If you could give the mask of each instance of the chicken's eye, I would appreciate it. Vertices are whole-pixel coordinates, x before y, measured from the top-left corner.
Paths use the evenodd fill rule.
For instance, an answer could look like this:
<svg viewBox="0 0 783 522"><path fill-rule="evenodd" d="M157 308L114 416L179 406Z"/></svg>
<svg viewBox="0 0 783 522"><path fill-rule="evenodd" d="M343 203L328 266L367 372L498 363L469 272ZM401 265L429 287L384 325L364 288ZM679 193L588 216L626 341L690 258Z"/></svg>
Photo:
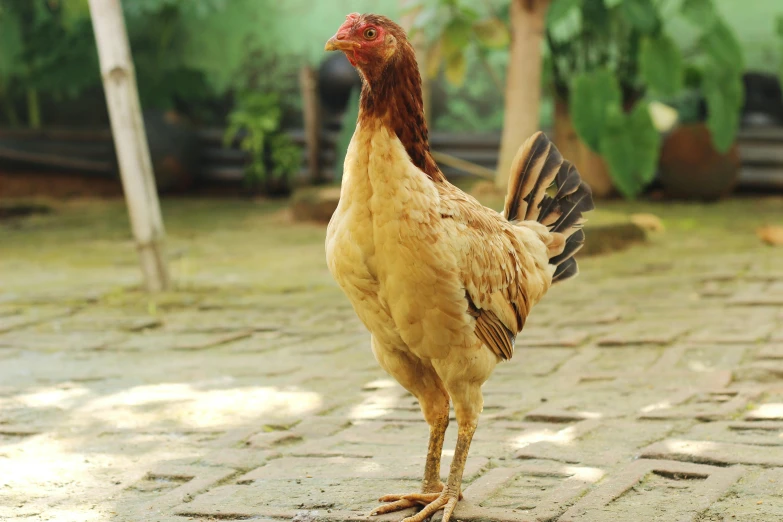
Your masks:
<svg viewBox="0 0 783 522"><path fill-rule="evenodd" d="M368 40L372 40L376 38L377 34L377 30L374 28L367 28L364 32L364 38Z"/></svg>

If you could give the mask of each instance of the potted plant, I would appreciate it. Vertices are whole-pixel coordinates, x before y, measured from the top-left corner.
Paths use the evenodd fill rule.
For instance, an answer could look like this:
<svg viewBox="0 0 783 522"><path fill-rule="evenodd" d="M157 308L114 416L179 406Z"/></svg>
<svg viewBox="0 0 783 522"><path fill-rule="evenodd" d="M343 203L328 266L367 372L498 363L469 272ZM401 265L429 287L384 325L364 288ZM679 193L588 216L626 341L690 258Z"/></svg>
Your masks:
<svg viewBox="0 0 783 522"><path fill-rule="evenodd" d="M686 55L670 35L672 20L683 19L693 25L698 37L686 54L691 70L700 72L692 77L691 86L704 94L707 107L706 127L715 149L720 153L728 152L735 140L743 98L742 83L742 53L736 38L714 8L711 0L684 0L677 5L651 0L554 0L549 12L547 32L552 78L557 99L555 139L565 156L572 158L597 195L607 196L615 189L628 199L638 196L655 176L662 139L650 113L649 105L652 100L671 101L682 95L685 85Z"/></svg>
<svg viewBox="0 0 783 522"><path fill-rule="evenodd" d="M269 196L285 196L291 192L291 178L300 169L302 158L302 151L281 128L282 112L280 96L273 92L248 92L240 96L236 107L229 115L229 125L224 136L224 144L228 146L238 139L240 148L248 154L245 171L245 184L253 192L260 190Z"/></svg>

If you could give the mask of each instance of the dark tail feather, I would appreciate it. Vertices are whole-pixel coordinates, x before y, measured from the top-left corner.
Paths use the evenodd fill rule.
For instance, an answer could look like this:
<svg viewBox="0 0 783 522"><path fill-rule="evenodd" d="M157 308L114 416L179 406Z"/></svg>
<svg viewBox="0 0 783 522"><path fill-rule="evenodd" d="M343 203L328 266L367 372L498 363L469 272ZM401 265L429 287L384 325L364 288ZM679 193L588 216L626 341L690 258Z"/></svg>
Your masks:
<svg viewBox="0 0 783 522"><path fill-rule="evenodd" d="M505 206L505 216L510 221L537 219L539 212L539 206L543 200L546 190L554 180L561 166L563 160L559 152L541 131L532 136L522 145L514 159Z"/></svg>
<svg viewBox="0 0 783 522"><path fill-rule="evenodd" d="M563 252L550 259L550 264L558 265L552 281L562 281L578 274L578 267L573 255L584 245L585 237L582 226L585 221L583 214L594 209L590 186L582 181L576 168L569 161L565 160L544 133L538 132L532 136L523 144L513 162L504 214L509 221L535 220L549 227L551 231L563 234L566 238ZM553 184L557 187L553 195L547 195L546 190Z"/></svg>
<svg viewBox="0 0 783 522"><path fill-rule="evenodd" d="M567 239L562 253L550 259L550 264L556 265L560 265L569 259L579 251L584 246L585 238L584 230L578 230Z"/></svg>
<svg viewBox="0 0 783 522"><path fill-rule="evenodd" d="M578 266L576 261L573 257L568 259L557 267L553 276L552 282L555 283L574 277L578 274Z"/></svg>

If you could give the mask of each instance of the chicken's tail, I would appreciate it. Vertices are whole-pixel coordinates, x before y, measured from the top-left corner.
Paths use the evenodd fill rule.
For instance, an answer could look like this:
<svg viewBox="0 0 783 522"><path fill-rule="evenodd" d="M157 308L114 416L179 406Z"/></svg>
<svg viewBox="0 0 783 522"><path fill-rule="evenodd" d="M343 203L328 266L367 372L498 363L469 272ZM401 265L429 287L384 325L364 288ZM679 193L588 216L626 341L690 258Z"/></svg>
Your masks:
<svg viewBox="0 0 783 522"><path fill-rule="evenodd" d="M536 221L548 227L550 232L562 234L559 241L566 240L562 250L550 258L550 263L556 266L552 282L561 281L575 276L578 272L577 262L572 256L584 245L585 237L582 225L586 221L582 214L594 208L591 190L588 184L581 179L575 167L568 161L563 159L559 151L543 132L538 132L529 138L518 151L513 162L508 193L506 197L504 214L509 221ZM547 191L553 184L556 188L548 196Z"/></svg>

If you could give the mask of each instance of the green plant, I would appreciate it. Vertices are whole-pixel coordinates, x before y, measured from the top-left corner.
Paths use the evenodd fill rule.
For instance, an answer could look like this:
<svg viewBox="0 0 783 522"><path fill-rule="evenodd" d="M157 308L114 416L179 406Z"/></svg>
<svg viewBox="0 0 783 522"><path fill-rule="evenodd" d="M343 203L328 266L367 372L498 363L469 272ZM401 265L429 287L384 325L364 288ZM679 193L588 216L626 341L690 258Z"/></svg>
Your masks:
<svg viewBox="0 0 783 522"><path fill-rule="evenodd" d="M272 73L265 67L253 68L252 57L260 51L269 57L279 51L276 35L268 35L266 30L277 22L269 19L272 0L134 0L123 4L142 106L146 109L177 109L185 114L216 123L224 118L219 100L234 89L252 88L248 74L259 69L265 72L264 78L272 82L279 79L276 68ZM20 124L25 118L19 109L27 107L27 124L34 127L53 121L54 117L45 118L47 108L53 114L61 114L60 105L75 100L88 111L103 100L95 96L100 90L101 80L87 0L0 0L0 117L9 123Z"/></svg>
<svg viewBox="0 0 783 522"><path fill-rule="evenodd" d="M604 157L615 185L625 198L636 197L652 179L655 173L661 140L646 107L651 99L673 100L683 95L686 86L697 89L706 99L708 113L707 122L715 147L720 151L729 150L736 136L744 96L742 83L743 61L741 49L736 38L714 7L713 0L553 0L547 19L547 37L554 86L558 95L569 100L569 110L576 132L590 148ZM698 37L693 47L683 52L670 35L669 24L675 19L685 20L697 29ZM696 72L688 77L696 82L686 83L686 67Z"/></svg>
<svg viewBox="0 0 783 522"><path fill-rule="evenodd" d="M461 132L476 133L497 132L502 129L504 112L503 99L495 83L485 71L487 64L500 76L508 59L507 53L501 52L495 52L489 55L486 64L478 58L476 49L468 49L466 53L467 57L467 77L471 79L458 86L448 82L444 82L442 87L445 92L448 102L434 120L433 130L443 130L451 132Z"/></svg>
<svg viewBox="0 0 783 522"><path fill-rule="evenodd" d="M466 49L474 49L499 89L503 89L496 73L487 60L487 55L491 50L504 49L509 45L510 37L506 23L495 14L496 7L490 2L485 2L480 9L473 8L476 3L463 0L421 0L412 4L411 10L417 14L412 27L411 36L419 32L423 33L427 42L427 74L434 78L442 68L448 81L458 87L463 83L467 67Z"/></svg>
<svg viewBox="0 0 783 522"><path fill-rule="evenodd" d="M781 15L776 18L775 23L776 33L778 37L779 59L778 69L778 73L779 79L783 86L783 15Z"/></svg>
<svg viewBox="0 0 783 522"><path fill-rule="evenodd" d="M17 110L17 103L23 99L27 110L27 124L34 128L41 127L43 120L42 97L47 96L63 101L76 96L90 86L100 82L96 51L86 0L50 1L35 0L4 0L0 5L0 93L6 119L13 125L22 122Z"/></svg>
<svg viewBox="0 0 783 522"><path fill-rule="evenodd" d="M245 171L245 182L251 188L256 189L263 185L268 188L274 184L286 184L291 176L300 168L302 156L301 151L293 142L289 136L280 130L282 115L280 97L277 93L263 92L247 92L241 96L235 108L229 115L228 120L229 124L224 136L224 143L227 147L237 139L241 149L248 153L248 160Z"/></svg>

